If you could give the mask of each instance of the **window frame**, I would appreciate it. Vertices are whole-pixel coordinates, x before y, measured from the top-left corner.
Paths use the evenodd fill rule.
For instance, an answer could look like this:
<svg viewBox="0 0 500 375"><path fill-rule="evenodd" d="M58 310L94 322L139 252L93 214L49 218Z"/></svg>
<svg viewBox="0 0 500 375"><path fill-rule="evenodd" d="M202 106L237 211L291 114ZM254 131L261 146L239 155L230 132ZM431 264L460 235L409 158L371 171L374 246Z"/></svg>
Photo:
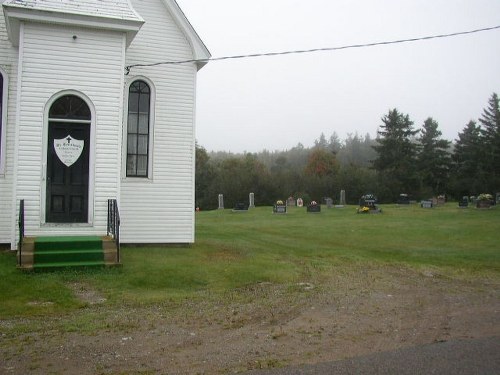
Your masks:
<svg viewBox="0 0 500 375"><path fill-rule="evenodd" d="M153 142L155 111L155 88L152 82L148 78L141 76L135 76L128 81L126 86L124 102L125 104L123 127L124 140L123 145L123 167L122 169L124 178L130 180L137 180L152 179L153 153ZM128 165L128 156L134 153L129 154L129 135L135 133L129 133L129 127L130 103L129 103L131 87L137 82L141 82L147 85L149 89L149 107L148 118L149 122L148 126L147 143L147 162L146 166L147 170L145 175L129 174ZM138 121L136 135L139 136L139 123ZM140 111L138 110L137 115L139 116ZM136 146L138 149L138 145L136 142ZM137 148L135 152L139 152Z"/></svg>
<svg viewBox="0 0 500 375"><path fill-rule="evenodd" d="M6 152L7 154L6 145L7 123L7 117L8 107L7 109L8 101L8 77L5 71L0 66L0 73L3 81L1 87L1 100L0 127L0 175L5 175Z"/></svg>

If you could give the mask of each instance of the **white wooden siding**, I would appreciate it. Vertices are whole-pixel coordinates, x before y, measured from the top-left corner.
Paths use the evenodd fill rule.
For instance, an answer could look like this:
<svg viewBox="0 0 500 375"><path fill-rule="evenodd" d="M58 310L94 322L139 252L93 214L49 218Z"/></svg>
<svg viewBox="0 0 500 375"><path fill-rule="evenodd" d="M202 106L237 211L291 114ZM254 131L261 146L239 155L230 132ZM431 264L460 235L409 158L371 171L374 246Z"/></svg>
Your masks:
<svg viewBox="0 0 500 375"><path fill-rule="evenodd" d="M121 129L123 94L123 72L125 41L125 36L121 33L31 23L25 25L23 46L21 96L17 181L17 195L16 200L25 199L26 209L26 230L28 235L53 234L103 234L106 230L107 208L107 198L118 198L121 142ZM90 168L94 171L93 225L42 225L43 219L41 215L45 202L41 197L45 184L43 177L45 167L43 134L46 134L46 119L44 113L48 101L56 94L66 90L71 90L81 93L90 99L95 109L94 130L95 151ZM73 35L78 36L75 41Z"/></svg>
<svg viewBox="0 0 500 375"><path fill-rule="evenodd" d="M2 125L6 127L4 135L6 140L5 145L5 149L1 151L5 160L5 167L3 172L0 176L0 243L5 244L11 243L11 231L16 222L16 217L12 217L13 169L14 151L16 98L17 92L16 88L17 78L17 50L13 48L8 40L3 13L3 8L0 7L0 65L7 77L9 84L8 91L3 94L8 95L7 102L7 107L2 110L7 112L6 122Z"/></svg>
<svg viewBox="0 0 500 375"><path fill-rule="evenodd" d="M121 240L126 243L194 243L194 113L196 76L197 70L194 64L186 65L166 65L147 68L133 68L126 80L133 80L135 76L145 76L155 84L156 98L153 146L152 144L153 170L149 179L122 178L120 210L122 221ZM162 0L143 1L132 0L133 7L146 22L130 46L127 51L127 65L138 63L153 63L161 61L192 59L192 50L187 39L175 23Z"/></svg>

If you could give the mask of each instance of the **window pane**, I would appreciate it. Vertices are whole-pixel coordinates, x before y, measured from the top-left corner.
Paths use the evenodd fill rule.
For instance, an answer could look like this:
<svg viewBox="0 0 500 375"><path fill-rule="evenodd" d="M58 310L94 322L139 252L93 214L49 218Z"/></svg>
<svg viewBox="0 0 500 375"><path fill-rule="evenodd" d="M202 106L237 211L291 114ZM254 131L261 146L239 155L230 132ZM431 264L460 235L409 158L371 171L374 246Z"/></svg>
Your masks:
<svg viewBox="0 0 500 375"><path fill-rule="evenodd" d="M139 155L138 157L137 155L137 175L140 176L147 176L147 160L148 160L147 156L143 156Z"/></svg>
<svg viewBox="0 0 500 375"><path fill-rule="evenodd" d="M148 151L148 136L146 135L139 135L138 141L137 154L144 155L146 155L147 157Z"/></svg>
<svg viewBox="0 0 500 375"><path fill-rule="evenodd" d="M148 113L149 111L150 104L149 99L149 94L145 93L141 93L140 95L139 106L139 111L144 113Z"/></svg>
<svg viewBox="0 0 500 375"><path fill-rule="evenodd" d="M138 115L135 113L129 113L128 120L128 133L137 133L137 129Z"/></svg>
<svg viewBox="0 0 500 375"><path fill-rule="evenodd" d="M144 94L148 94L150 93L149 86L147 83L142 81L141 84L141 93Z"/></svg>
<svg viewBox="0 0 500 375"><path fill-rule="evenodd" d="M137 135L135 134L128 134L127 145L127 154L137 154Z"/></svg>
<svg viewBox="0 0 500 375"><path fill-rule="evenodd" d="M144 114L141 113L139 116L139 126L138 133L141 134L148 134L149 122L149 115L148 113Z"/></svg>
<svg viewBox="0 0 500 375"><path fill-rule="evenodd" d="M77 96L73 95L66 95L56 100L52 105L49 111L49 118L58 119L68 119L87 120L91 120L91 116L90 109L83 99Z"/></svg>
<svg viewBox="0 0 500 375"><path fill-rule="evenodd" d="M136 160L137 156L135 155L127 155L127 176L135 176L136 174L137 165Z"/></svg>
<svg viewBox="0 0 500 375"><path fill-rule="evenodd" d="M128 107L129 112L138 112L139 94L137 93L130 92L129 95L129 109Z"/></svg>

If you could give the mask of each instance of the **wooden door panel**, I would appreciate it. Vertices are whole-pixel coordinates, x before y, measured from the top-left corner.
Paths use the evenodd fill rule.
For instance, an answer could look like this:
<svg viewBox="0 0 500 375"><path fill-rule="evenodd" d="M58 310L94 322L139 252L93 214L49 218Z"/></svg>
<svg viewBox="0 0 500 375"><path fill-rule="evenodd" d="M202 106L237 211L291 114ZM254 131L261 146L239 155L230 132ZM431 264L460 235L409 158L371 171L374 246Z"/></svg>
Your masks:
<svg viewBox="0 0 500 375"><path fill-rule="evenodd" d="M81 123L49 122L49 127L47 151L46 222L63 223L88 222L88 201L89 179L89 158L90 124ZM72 142L83 142L83 149L77 159L69 166L62 161L56 150L55 140L60 142L65 139L68 139L68 145Z"/></svg>

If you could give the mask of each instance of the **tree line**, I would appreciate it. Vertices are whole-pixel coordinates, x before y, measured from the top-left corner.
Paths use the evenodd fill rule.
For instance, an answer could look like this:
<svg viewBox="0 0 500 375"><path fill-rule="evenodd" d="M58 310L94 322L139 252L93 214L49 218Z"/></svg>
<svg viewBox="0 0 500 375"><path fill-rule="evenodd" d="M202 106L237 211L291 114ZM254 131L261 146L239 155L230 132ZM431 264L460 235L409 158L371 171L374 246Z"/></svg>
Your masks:
<svg viewBox="0 0 500 375"><path fill-rule="evenodd" d="M350 134L342 141L335 132L328 138L322 133L311 148L299 144L289 150L277 151L264 150L258 153L235 154L224 152L207 152L201 145L196 145L196 206L204 210L218 208L217 195L223 193L226 207L232 207L238 202L248 202L248 193L254 192L256 205L271 205L279 199L284 200L290 196L303 198L305 202L313 200L321 202L326 196L338 201L341 189L346 191L347 203L355 204L363 194L374 193L381 202L395 202L401 193L408 194L416 201L444 194L454 199L484 193L493 194L500 190L500 107L498 95L493 92L479 120L468 122L454 141L443 139L438 122L431 117L427 118L420 128L416 128L410 117L394 108L382 117L375 140L368 135Z"/></svg>

